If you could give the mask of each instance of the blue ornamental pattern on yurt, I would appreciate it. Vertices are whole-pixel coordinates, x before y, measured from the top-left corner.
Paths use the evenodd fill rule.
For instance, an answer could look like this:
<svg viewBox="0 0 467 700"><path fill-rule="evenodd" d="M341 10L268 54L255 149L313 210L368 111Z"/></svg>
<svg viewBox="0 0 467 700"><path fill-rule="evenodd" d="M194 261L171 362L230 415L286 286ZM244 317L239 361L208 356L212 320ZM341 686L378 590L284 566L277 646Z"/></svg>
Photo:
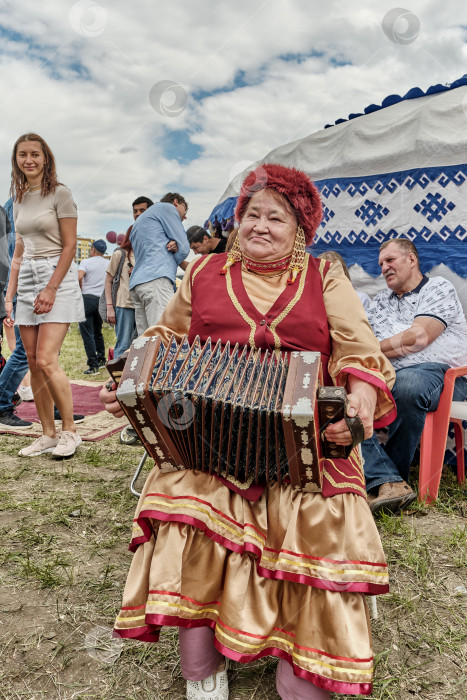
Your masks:
<svg viewBox="0 0 467 700"><path fill-rule="evenodd" d="M323 208L323 219L318 229L314 244L308 249L315 257L326 250L335 249L345 258L347 265L358 264L373 277L379 275L378 254L380 244L389 238L406 237L416 245L420 256L422 271L428 271L442 262L463 278L467 276L467 268L465 248L467 236L467 164L408 170L383 174L346 178L335 178L315 181L321 193ZM215 212L222 220L233 216L237 197L229 197L216 207Z"/></svg>
<svg viewBox="0 0 467 700"><path fill-rule="evenodd" d="M323 201L323 218L317 232L315 242L310 251L315 255L330 249L338 250L349 265L358 264L374 277L380 273L378 262L378 248L383 241L396 237L406 237L416 245L420 255L422 270L429 270L442 262L462 277L467 276L467 269L465 248L467 236L467 165L452 165L351 178L336 178L317 181ZM401 222L401 211L405 216ZM449 241L449 245L439 245Z"/></svg>

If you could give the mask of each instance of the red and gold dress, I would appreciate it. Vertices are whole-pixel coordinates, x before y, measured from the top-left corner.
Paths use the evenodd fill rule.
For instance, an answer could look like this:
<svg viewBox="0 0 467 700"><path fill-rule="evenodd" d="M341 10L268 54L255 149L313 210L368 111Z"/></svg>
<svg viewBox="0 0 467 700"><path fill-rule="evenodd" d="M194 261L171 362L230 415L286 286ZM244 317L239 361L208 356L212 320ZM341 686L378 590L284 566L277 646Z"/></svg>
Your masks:
<svg viewBox="0 0 467 700"><path fill-rule="evenodd" d="M270 654L290 661L296 674L333 693L370 694L372 689L372 651L369 619L364 595L388 592L387 566L376 527L366 501L365 485L359 452L356 448L347 460L324 460L322 493L295 492L288 484L266 486L250 501L211 475L190 470L164 472L156 465L148 477L137 507L130 547L134 554L115 628L117 636L157 642L161 626L211 627L214 631L217 650L235 661L248 662ZM388 425L395 412L388 386L395 380L392 366L382 355L357 296L340 267L307 256L305 267L293 285L286 285L288 273L272 277L255 276L237 264L221 275L225 253L201 258L189 265L181 286L157 325L145 333L167 340L171 336L218 340L270 350L312 350L321 352L328 380L344 386L349 372L379 388L375 427Z"/></svg>

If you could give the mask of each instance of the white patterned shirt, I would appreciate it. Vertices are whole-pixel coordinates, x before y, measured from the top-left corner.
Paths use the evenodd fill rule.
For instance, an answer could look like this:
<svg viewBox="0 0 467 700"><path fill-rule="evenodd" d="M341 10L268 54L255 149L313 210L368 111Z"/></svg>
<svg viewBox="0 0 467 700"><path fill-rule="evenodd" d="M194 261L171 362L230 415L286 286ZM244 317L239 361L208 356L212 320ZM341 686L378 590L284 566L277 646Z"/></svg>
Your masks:
<svg viewBox="0 0 467 700"><path fill-rule="evenodd" d="M453 285L447 279L437 276L432 278L424 277L415 289L399 297L388 288L378 293L366 311L371 326L378 340L389 338L410 328L415 318L423 316L437 319L445 326L444 330L435 340L422 350L401 357L389 358L396 370L408 366L428 362L442 363L454 367L467 365L467 324L459 298Z"/></svg>

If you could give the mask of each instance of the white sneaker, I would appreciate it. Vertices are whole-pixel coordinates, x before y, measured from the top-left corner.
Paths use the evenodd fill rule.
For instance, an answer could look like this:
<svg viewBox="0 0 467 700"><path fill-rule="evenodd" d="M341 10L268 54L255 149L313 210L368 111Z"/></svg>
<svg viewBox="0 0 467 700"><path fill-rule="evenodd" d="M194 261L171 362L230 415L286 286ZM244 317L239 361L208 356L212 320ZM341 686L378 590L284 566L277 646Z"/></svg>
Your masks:
<svg viewBox="0 0 467 700"><path fill-rule="evenodd" d="M31 386L20 386L18 389L18 393L23 401L25 402L29 402L34 401L34 398Z"/></svg>
<svg viewBox="0 0 467 700"><path fill-rule="evenodd" d="M18 453L19 456L24 457L32 457L40 455L46 453L55 451L54 450L60 441L58 436L54 438L44 435L34 440L30 445L26 447L21 449Z"/></svg>
<svg viewBox="0 0 467 700"><path fill-rule="evenodd" d="M187 700L228 700L229 696L228 678L227 674L228 664L227 658L225 669L209 676L205 679L200 681L191 681L187 680Z"/></svg>
<svg viewBox="0 0 467 700"><path fill-rule="evenodd" d="M57 458L68 457L73 455L80 444L81 444L82 440L80 436L77 432L66 431L62 431L59 436L57 445L52 452L52 457Z"/></svg>

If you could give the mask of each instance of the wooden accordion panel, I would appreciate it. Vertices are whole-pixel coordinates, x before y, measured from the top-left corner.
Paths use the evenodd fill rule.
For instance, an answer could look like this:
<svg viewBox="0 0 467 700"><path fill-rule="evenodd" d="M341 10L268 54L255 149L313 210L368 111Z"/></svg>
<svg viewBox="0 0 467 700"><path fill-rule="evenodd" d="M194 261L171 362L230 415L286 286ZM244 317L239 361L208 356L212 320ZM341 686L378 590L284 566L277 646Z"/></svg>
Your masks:
<svg viewBox="0 0 467 700"><path fill-rule="evenodd" d="M320 354L315 352L291 352L278 357L273 353L250 350L246 347L214 344L209 340L202 346L197 337L191 347L185 336L178 345L173 338L166 348L158 337L141 337L133 342L117 390L117 398L148 452L162 470L195 469L222 477L244 488L253 484L281 482L285 479L298 489L319 492L322 483L321 448L316 410L316 398L319 385Z"/></svg>

